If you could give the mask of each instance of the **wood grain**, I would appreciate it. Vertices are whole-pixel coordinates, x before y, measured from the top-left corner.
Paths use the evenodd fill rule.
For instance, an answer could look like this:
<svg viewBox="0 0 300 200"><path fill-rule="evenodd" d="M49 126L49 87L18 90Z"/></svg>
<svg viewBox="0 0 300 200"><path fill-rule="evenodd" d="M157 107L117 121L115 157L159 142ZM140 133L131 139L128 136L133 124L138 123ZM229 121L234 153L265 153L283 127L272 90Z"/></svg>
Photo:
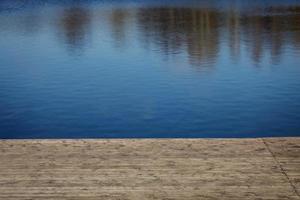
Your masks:
<svg viewBox="0 0 300 200"><path fill-rule="evenodd" d="M0 140L0 199L11 200L47 199L64 200L97 200L101 199L114 200L134 200L149 199L180 200L185 199L189 200L202 199L206 200L219 199L237 200L244 199L293 200L299 199L300 155L300 138L275 138L271 139L165 139L95 140Z"/></svg>

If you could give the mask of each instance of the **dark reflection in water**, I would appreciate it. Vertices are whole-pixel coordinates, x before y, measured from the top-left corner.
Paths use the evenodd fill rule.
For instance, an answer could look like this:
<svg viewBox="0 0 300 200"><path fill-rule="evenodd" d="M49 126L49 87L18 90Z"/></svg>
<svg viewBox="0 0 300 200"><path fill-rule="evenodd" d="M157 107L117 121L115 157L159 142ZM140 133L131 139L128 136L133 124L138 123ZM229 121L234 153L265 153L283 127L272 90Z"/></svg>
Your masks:
<svg viewBox="0 0 300 200"><path fill-rule="evenodd" d="M36 137L40 138L63 137L233 137L286 136L299 135L300 131L300 5L299 1L235 1L231 0L207 1L148 1L136 0L120 1L80 0L48 1L2 0L0 4L0 138L23 138Z"/></svg>
<svg viewBox="0 0 300 200"><path fill-rule="evenodd" d="M73 8L68 8L63 11L63 15L59 18L61 18L60 23L59 21L61 27L60 30L62 30L65 41L65 42L70 50L71 51L75 50L80 49L85 45L86 38L87 36L86 35L89 30L90 22L91 20L89 11L87 9L79 7L71 7Z"/></svg>
<svg viewBox="0 0 300 200"><path fill-rule="evenodd" d="M191 63L200 66L203 64L213 64L216 60L219 49L219 36L221 15L218 11L207 9L174 8L143 8L138 11L137 19L141 29L141 33L143 36L143 40L156 44L165 54L176 54L185 51L188 53Z"/></svg>
<svg viewBox="0 0 300 200"><path fill-rule="evenodd" d="M125 46L124 45L126 40L126 35L125 31L126 27L126 19L128 19L129 15L129 11L124 9L117 8L117 9L112 10L112 12L110 15L110 22L112 29L112 33L114 40L114 44L115 42L116 46L121 48Z"/></svg>

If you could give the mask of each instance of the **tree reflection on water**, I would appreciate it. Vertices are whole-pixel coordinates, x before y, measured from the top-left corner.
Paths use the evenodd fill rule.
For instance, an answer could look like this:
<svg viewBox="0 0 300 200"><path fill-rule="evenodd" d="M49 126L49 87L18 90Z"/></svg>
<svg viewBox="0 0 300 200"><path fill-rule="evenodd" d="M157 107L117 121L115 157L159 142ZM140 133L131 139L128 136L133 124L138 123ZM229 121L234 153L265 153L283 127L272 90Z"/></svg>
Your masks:
<svg viewBox="0 0 300 200"><path fill-rule="evenodd" d="M87 2L75 1L66 5L55 7L53 14L39 12L39 9L33 9L29 12L25 12L17 18L7 15L2 16L0 24L1 30L5 31L10 30L16 32L20 31L33 33L41 30L40 27L55 24L55 28L59 34L59 38L64 40L65 45L71 52L78 51L84 51L83 48L90 39L92 33L102 28L98 22L108 24L110 35L113 39L116 48L130 48L130 41L128 41L132 35L139 36L135 39L145 48L154 49L167 56L179 54L186 54L190 64L197 66L211 66L217 61L220 50L226 51L228 48L232 60L239 59L242 46L246 47L249 56L254 63L260 63L263 55L270 54L271 59L274 64L279 63L283 47L289 46L300 50L300 6L296 5L292 6L277 6L240 8L233 5L223 9L216 6L199 7L159 6L104 6L102 5L90 6ZM2 1L2 13L3 11L4 4ZM24 4L19 2L19 7ZM133 30L137 33L132 34ZM54 21L56 23L48 23Z"/></svg>

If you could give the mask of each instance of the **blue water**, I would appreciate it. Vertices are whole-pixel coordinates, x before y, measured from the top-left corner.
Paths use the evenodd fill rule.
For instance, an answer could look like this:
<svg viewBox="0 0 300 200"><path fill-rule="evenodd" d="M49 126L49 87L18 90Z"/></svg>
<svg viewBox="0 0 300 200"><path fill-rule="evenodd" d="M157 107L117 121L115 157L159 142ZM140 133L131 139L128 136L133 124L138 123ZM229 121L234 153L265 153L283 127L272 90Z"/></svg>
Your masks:
<svg viewBox="0 0 300 200"><path fill-rule="evenodd" d="M127 138L224 137L300 136L300 1L258 0L138 0L107 1L93 0L0 0L0 138Z"/></svg>

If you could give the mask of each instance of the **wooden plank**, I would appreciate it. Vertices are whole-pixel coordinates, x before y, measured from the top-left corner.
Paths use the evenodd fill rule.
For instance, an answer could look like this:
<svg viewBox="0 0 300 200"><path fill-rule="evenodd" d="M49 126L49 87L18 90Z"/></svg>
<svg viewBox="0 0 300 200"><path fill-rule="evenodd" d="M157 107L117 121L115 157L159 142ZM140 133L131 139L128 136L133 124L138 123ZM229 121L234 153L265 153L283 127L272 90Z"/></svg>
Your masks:
<svg viewBox="0 0 300 200"><path fill-rule="evenodd" d="M286 153L277 149L277 144L282 148L289 144L286 139L263 140L259 139L154 139L100 140L0 140L0 199L14 200L25 199L82 199L91 200L105 199L112 200L129 199L133 200L148 199L166 199L170 200L193 199L268 199L273 200L300 199L286 176L282 171L281 164L273 157L276 153L282 157L281 163L286 163L286 169L292 168L291 175L299 178L299 157L288 151Z"/></svg>
<svg viewBox="0 0 300 200"><path fill-rule="evenodd" d="M295 189L298 195L300 194L300 138L282 138L278 139L268 138L269 139L264 139L264 141L281 167L283 171L286 175Z"/></svg>

